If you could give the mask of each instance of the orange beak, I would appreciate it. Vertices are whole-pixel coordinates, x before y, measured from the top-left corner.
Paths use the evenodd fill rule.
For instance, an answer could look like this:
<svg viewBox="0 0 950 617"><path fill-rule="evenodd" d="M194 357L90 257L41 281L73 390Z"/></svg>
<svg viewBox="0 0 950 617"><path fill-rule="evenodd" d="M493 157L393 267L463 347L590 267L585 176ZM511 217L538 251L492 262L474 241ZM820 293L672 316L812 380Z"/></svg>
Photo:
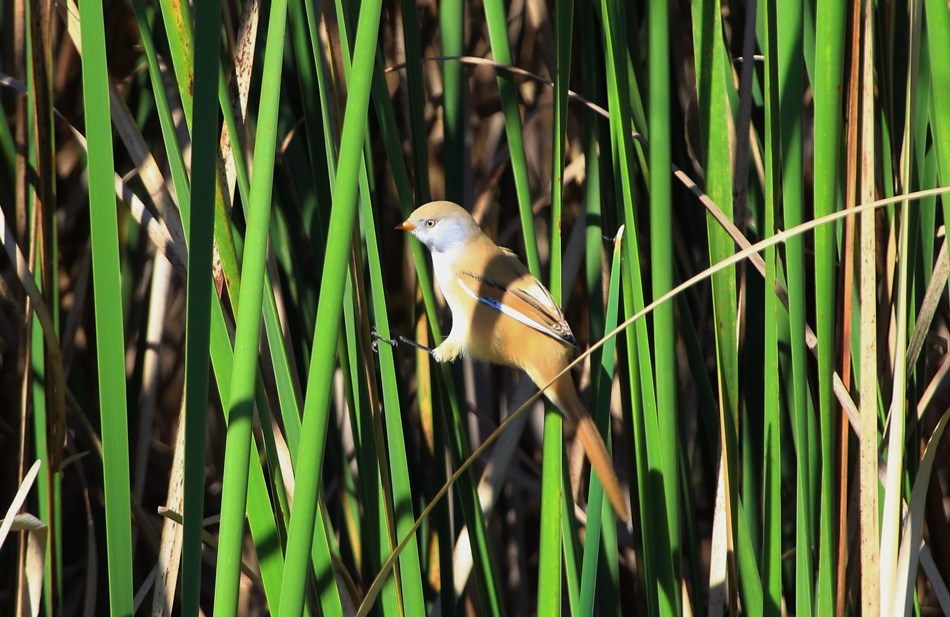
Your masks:
<svg viewBox="0 0 950 617"><path fill-rule="evenodd" d="M408 219L395 227L396 230L412 231L416 229L415 225L413 225Z"/></svg>

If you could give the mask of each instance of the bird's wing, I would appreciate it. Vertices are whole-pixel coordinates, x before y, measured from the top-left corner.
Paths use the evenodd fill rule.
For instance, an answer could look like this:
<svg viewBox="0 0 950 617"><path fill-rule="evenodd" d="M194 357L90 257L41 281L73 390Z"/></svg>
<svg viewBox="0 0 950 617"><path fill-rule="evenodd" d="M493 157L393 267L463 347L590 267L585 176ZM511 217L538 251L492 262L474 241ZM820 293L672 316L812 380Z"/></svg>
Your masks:
<svg viewBox="0 0 950 617"><path fill-rule="evenodd" d="M483 275L465 271L458 272L458 281L464 291L479 302L499 311L525 325L572 347L576 346L575 338L559 307L548 291L520 262L511 251L503 250L486 264Z"/></svg>

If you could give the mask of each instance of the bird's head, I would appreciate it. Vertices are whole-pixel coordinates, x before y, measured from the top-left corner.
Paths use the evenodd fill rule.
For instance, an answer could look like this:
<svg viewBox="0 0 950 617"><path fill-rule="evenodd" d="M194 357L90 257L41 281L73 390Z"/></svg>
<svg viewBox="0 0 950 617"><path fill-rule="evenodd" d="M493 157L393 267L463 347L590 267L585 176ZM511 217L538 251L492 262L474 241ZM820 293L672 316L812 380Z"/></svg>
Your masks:
<svg viewBox="0 0 950 617"><path fill-rule="evenodd" d="M421 206L411 213L409 218L395 228L410 232L433 253L446 253L463 247L476 235L481 233L481 229L468 211L453 202L445 201L434 201Z"/></svg>

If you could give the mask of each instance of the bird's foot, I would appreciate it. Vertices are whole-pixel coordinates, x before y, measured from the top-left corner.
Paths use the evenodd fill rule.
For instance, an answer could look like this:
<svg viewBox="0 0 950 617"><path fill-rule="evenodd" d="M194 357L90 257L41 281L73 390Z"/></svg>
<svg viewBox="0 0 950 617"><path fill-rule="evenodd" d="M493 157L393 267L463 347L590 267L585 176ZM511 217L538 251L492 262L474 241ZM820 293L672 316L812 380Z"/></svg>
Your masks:
<svg viewBox="0 0 950 617"><path fill-rule="evenodd" d="M378 332L375 326L373 326L370 333L372 341L371 345L374 352L378 352L378 343L382 342L394 347L398 346L398 341L394 339L388 339L381 336Z"/></svg>
<svg viewBox="0 0 950 617"><path fill-rule="evenodd" d="M404 343L410 346L433 355L433 349L425 346L417 342L407 338L401 335L397 335L393 338L388 339L383 337L379 334L374 326L371 331L372 347L374 351L378 351L378 342L382 342L388 344L392 347L397 347L400 343Z"/></svg>

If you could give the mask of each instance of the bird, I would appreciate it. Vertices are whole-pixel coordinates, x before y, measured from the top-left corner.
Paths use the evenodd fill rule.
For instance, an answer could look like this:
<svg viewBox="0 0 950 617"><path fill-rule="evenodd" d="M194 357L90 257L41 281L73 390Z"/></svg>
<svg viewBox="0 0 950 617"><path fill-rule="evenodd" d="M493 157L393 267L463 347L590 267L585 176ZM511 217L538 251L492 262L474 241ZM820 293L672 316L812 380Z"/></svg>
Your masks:
<svg viewBox="0 0 950 617"><path fill-rule="evenodd" d="M522 263L513 251L499 246L488 237L466 209L451 201L433 201L419 207L395 229L409 232L429 250L432 258L434 277L451 312L452 323L449 335L435 349L428 349L399 336L404 341L426 350L439 363L450 362L463 355L479 360L522 369L540 389L553 380L569 365L576 349L576 340L559 306L546 288ZM563 372L543 393L575 428L575 432L618 517L625 522L629 521L629 510L603 439L579 397L569 372Z"/></svg>

